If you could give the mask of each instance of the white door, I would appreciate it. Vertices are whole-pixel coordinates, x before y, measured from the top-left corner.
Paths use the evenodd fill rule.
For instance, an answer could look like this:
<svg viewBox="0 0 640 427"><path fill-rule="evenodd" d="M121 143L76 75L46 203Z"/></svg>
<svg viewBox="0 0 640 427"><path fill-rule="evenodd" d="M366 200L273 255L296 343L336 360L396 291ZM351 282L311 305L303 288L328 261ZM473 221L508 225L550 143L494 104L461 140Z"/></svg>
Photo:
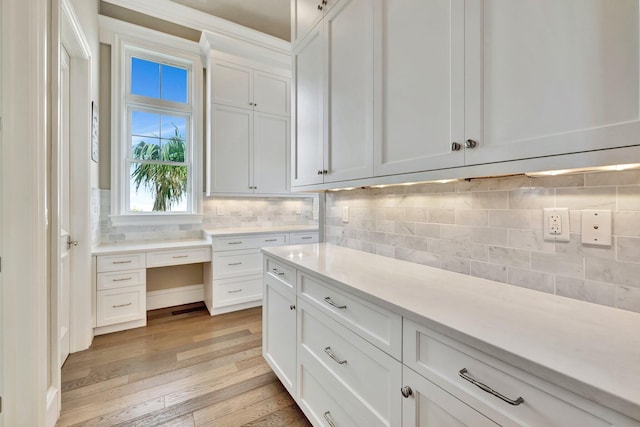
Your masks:
<svg viewBox="0 0 640 427"><path fill-rule="evenodd" d="M290 79L285 77L257 70L253 70L253 107L255 111L290 116Z"/></svg>
<svg viewBox="0 0 640 427"><path fill-rule="evenodd" d="M62 47L61 56L60 119L60 131L59 184L59 255L59 273L57 286L58 304L59 351L60 357L59 364L60 368L70 353L70 338L69 334L70 322L70 284L71 256L69 243L72 239L70 233L70 193L69 189L70 163L69 159L70 125L70 59L66 50Z"/></svg>
<svg viewBox="0 0 640 427"><path fill-rule="evenodd" d="M413 172L460 166L464 165L464 151L452 151L452 143L464 144L464 0L383 0L382 5L382 24L377 26L382 33L376 37L381 40L381 92L382 124L375 142L374 159L375 176Z"/></svg>
<svg viewBox="0 0 640 427"><path fill-rule="evenodd" d="M373 12L374 2L366 0L342 0L325 16L324 23L325 91L324 130L324 168L327 172L324 177L324 183L369 177L373 176Z"/></svg>
<svg viewBox="0 0 640 427"><path fill-rule="evenodd" d="M402 427L494 427L499 425L483 415L407 367L403 365L403 395L407 395L402 400ZM405 388L410 386L410 392Z"/></svg>
<svg viewBox="0 0 640 427"><path fill-rule="evenodd" d="M465 67L467 71L465 129L467 139L477 140L477 147L465 151L466 164L477 164L591 150L636 144L639 130L639 57L638 24L639 6L637 0L486 0L467 3Z"/></svg>
<svg viewBox="0 0 640 427"><path fill-rule="evenodd" d="M287 155L289 143L290 122L288 117L277 115L254 112L254 144L253 155L254 185L256 193L286 193L288 189L288 159Z"/></svg>
<svg viewBox="0 0 640 427"><path fill-rule="evenodd" d="M293 54L294 92L293 96L292 129L292 166L291 176L292 186L299 186L322 183L323 179L322 171L324 168L323 159L323 62L322 25L319 23Z"/></svg>
<svg viewBox="0 0 640 427"><path fill-rule="evenodd" d="M250 159L253 134L253 110L244 109L223 105L214 104L212 110L212 126L211 175L211 187L213 193L253 193L252 184L253 180Z"/></svg>

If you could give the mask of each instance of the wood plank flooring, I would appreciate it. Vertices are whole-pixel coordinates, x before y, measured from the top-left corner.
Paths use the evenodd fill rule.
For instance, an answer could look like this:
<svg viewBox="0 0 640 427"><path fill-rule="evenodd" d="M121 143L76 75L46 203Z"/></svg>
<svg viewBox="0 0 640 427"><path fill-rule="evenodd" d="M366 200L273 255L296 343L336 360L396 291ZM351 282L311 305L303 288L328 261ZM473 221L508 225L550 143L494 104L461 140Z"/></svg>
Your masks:
<svg viewBox="0 0 640 427"><path fill-rule="evenodd" d="M211 317L201 303L148 312L148 326L96 337L90 349L70 355L62 369L62 411L57 426L278 426L307 426L311 425L262 357L261 342L262 335L261 308L257 308Z"/></svg>

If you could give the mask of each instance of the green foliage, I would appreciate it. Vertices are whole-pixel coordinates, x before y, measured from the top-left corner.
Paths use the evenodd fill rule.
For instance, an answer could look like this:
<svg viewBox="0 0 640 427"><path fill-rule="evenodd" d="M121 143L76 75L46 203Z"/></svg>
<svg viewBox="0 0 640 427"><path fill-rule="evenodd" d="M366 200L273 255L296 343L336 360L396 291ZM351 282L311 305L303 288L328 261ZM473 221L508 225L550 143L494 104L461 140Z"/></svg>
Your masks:
<svg viewBox="0 0 640 427"><path fill-rule="evenodd" d="M151 163L136 163L131 174L137 192L141 185L150 191L154 198L153 211L167 211L175 204L179 203L187 192L187 167L183 166ZM167 162L185 162L185 142L179 133L178 128L174 125L176 134L160 146L142 141L133 148L133 158L141 160L153 160Z"/></svg>

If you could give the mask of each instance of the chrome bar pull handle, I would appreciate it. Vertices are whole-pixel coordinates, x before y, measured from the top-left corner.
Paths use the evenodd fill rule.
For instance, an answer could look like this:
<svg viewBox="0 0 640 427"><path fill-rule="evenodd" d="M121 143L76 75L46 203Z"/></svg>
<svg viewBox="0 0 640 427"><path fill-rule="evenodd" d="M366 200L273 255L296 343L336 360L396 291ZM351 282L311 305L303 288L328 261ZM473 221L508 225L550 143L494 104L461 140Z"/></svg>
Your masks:
<svg viewBox="0 0 640 427"><path fill-rule="evenodd" d="M119 282L132 280L132 277L128 277L124 278L120 278L114 279L111 281L115 282Z"/></svg>
<svg viewBox="0 0 640 427"><path fill-rule="evenodd" d="M348 307L345 305L338 305L330 299L332 298L330 297L325 297L324 300L330 305L338 309L345 309Z"/></svg>
<svg viewBox="0 0 640 427"><path fill-rule="evenodd" d="M275 268L272 269L272 270L274 274L281 276L284 276L285 274L284 272L280 272Z"/></svg>
<svg viewBox="0 0 640 427"><path fill-rule="evenodd" d="M130 260L125 260L127 261L113 261L112 264L125 264L133 262Z"/></svg>
<svg viewBox="0 0 640 427"><path fill-rule="evenodd" d="M242 288L239 289L226 291L231 294L232 293L238 293L242 291Z"/></svg>
<svg viewBox="0 0 640 427"><path fill-rule="evenodd" d="M337 357L330 347L326 347L324 350L325 353L332 359L337 363L342 365L347 363L347 361L346 359L342 359L342 360Z"/></svg>
<svg viewBox="0 0 640 427"><path fill-rule="evenodd" d="M228 266L235 266L240 265L243 263L241 262L236 262L234 263L228 263Z"/></svg>
<svg viewBox="0 0 640 427"><path fill-rule="evenodd" d="M268 242L275 242L279 239L274 238L272 239L266 239L263 241Z"/></svg>
<svg viewBox="0 0 640 427"><path fill-rule="evenodd" d="M119 308L129 306L133 305L132 304L130 301L129 303L117 305L112 305L112 308Z"/></svg>
<svg viewBox="0 0 640 427"><path fill-rule="evenodd" d="M485 384L478 381L467 374L468 370L464 368L459 371L459 376L469 382L478 387L482 390L497 397L510 405L517 406L524 403L524 399L521 397L516 398L518 399L513 400L501 394Z"/></svg>
<svg viewBox="0 0 640 427"><path fill-rule="evenodd" d="M171 257L174 259L183 258L187 258L190 256L188 255L175 255Z"/></svg>
<svg viewBox="0 0 640 427"><path fill-rule="evenodd" d="M233 242L228 242L228 245L235 245L242 244L242 241L237 241Z"/></svg>
<svg viewBox="0 0 640 427"><path fill-rule="evenodd" d="M330 427L336 427L336 426L330 415L330 411L326 411L323 416L324 416L325 420L326 420Z"/></svg>

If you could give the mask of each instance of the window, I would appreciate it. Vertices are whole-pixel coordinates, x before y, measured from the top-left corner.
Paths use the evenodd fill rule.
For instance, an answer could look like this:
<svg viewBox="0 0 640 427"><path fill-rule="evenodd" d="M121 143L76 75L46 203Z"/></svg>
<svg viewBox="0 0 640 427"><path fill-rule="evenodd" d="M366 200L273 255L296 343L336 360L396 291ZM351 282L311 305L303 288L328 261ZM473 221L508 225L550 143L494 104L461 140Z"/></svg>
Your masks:
<svg viewBox="0 0 640 427"><path fill-rule="evenodd" d="M192 104L189 94L191 75L191 65L144 52L130 51L126 57L127 77L126 92L124 105L127 116L126 158L124 171L127 171L124 210L124 214L173 212L177 213L188 213L192 211L192 204L190 195L194 193L189 185L193 182L193 172L191 166L191 147L194 141L191 136Z"/></svg>
<svg viewBox="0 0 640 427"><path fill-rule="evenodd" d="M107 20L102 25L101 42L111 45L111 121L112 125L111 158L111 222L116 225L201 223L202 153L202 121L203 73L198 44L144 28L113 20Z"/></svg>

